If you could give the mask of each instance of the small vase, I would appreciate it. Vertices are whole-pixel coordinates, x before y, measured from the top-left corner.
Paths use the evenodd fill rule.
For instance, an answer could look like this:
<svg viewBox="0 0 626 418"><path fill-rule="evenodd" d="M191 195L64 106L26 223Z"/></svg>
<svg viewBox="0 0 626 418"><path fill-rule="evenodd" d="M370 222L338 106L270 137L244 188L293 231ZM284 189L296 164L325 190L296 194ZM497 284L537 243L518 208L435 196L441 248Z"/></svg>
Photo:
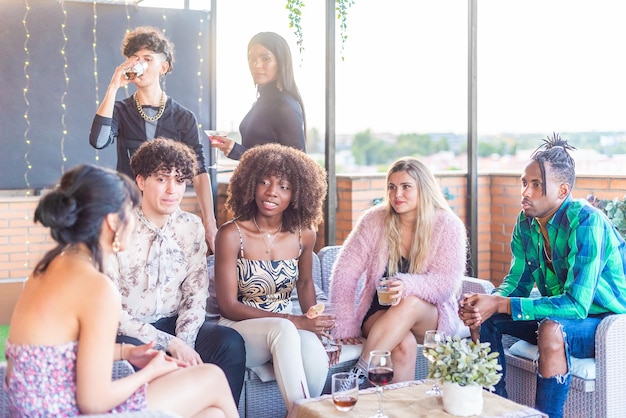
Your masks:
<svg viewBox="0 0 626 418"><path fill-rule="evenodd" d="M446 412L456 416L464 416L481 415L483 407L483 390L481 385L471 385L461 386L455 383L444 381L443 386L443 407Z"/></svg>

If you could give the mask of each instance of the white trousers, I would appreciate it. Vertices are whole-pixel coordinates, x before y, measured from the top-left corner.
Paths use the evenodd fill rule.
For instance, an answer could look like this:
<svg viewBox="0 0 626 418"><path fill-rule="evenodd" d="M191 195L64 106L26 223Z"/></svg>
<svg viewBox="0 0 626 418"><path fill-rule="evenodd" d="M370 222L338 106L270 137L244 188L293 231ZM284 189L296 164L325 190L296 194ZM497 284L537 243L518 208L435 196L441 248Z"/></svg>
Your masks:
<svg viewBox="0 0 626 418"><path fill-rule="evenodd" d="M287 319L279 318L260 318L238 321L234 321L221 317L218 324L233 328L239 332L245 341L246 355L246 367L252 367L259 366L272 361L278 387L289 411L294 401L300 399L319 396L324 387L329 368L329 362L328 357L317 335L309 331L297 329L293 323Z"/></svg>

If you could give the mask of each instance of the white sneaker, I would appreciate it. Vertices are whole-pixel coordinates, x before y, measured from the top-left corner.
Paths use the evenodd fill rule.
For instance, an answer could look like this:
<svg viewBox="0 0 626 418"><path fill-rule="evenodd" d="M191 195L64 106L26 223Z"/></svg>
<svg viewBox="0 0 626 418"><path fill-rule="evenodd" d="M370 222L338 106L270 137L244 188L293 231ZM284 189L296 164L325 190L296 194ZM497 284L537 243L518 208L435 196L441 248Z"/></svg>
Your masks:
<svg viewBox="0 0 626 418"><path fill-rule="evenodd" d="M351 369L350 373L355 374L357 377L359 388L361 388L362 389L365 384L368 383L367 374L361 369L357 366L356 365Z"/></svg>

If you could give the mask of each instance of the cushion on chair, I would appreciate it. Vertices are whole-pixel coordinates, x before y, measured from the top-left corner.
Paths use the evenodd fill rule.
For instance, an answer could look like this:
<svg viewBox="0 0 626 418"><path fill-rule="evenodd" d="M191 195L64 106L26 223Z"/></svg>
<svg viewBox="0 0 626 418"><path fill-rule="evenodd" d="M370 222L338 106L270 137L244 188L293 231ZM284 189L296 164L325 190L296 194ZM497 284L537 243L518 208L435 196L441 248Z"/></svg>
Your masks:
<svg viewBox="0 0 626 418"><path fill-rule="evenodd" d="M595 358L581 358L571 357L571 371L572 375L579 377L583 379L588 379L592 380L596 378ZM519 340L512 345L509 349L509 352L514 355L528 359L533 361L537 360L539 355L537 346L529 343L523 340Z"/></svg>

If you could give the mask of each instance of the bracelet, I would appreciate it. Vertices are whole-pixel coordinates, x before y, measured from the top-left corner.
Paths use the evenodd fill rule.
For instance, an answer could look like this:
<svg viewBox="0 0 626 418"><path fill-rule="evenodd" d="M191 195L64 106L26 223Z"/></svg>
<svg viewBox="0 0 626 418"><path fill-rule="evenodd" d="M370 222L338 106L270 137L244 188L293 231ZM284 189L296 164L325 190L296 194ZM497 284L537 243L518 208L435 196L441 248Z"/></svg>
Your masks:
<svg viewBox="0 0 626 418"><path fill-rule="evenodd" d="M125 343L123 341L120 345L120 360L124 360L123 355L123 348Z"/></svg>

